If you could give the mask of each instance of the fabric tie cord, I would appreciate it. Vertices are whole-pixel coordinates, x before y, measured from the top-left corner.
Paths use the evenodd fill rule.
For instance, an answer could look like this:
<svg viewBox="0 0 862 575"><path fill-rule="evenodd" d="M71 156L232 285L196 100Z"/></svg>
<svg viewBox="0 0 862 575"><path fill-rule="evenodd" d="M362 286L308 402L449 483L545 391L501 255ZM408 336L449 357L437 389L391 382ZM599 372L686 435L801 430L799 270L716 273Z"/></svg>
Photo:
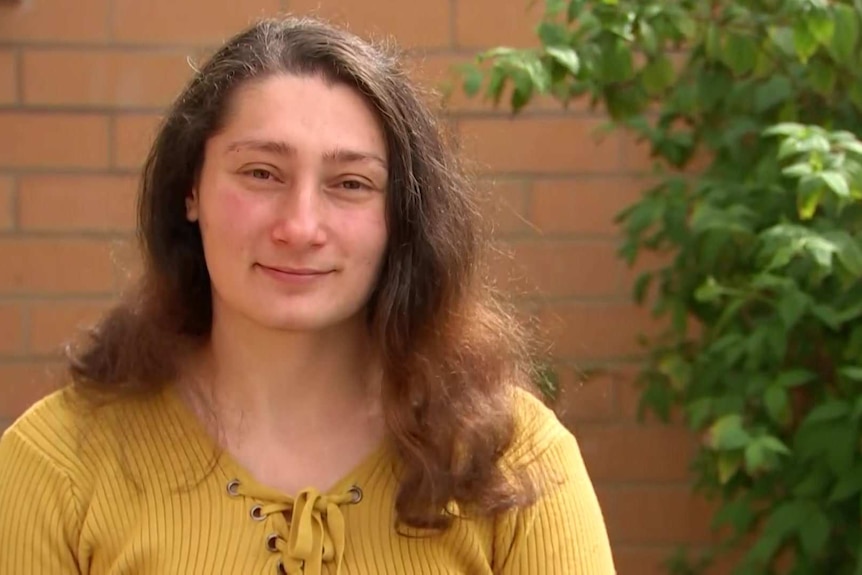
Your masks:
<svg viewBox="0 0 862 575"><path fill-rule="evenodd" d="M288 575L323 575L323 567L327 564L330 575L342 575L342 567L345 545L345 521L341 506L347 504L356 504L361 498L361 491L355 486L341 494L323 494L313 488L302 490L294 497L287 496L275 490L256 485L246 485L235 479L228 486L229 493L250 498L264 503L251 507L251 517L261 521L273 516L276 530L268 538L266 544L270 551L280 553L280 571Z"/></svg>

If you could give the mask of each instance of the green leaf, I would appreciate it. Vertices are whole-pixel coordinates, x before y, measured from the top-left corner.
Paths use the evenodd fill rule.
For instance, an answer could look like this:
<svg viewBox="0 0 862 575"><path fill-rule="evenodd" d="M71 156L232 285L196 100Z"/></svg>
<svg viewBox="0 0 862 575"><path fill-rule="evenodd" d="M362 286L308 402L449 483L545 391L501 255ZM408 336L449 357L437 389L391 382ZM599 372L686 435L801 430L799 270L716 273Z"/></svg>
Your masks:
<svg viewBox="0 0 862 575"><path fill-rule="evenodd" d="M731 414L722 417L711 426L708 436L708 444L713 448L717 450L729 451L743 448L750 442L751 438L742 425L742 420L740 414Z"/></svg>
<svg viewBox="0 0 862 575"><path fill-rule="evenodd" d="M830 45L830 51L834 59L841 64L848 65L856 64L858 56L856 50L856 46L859 35L859 18L851 7L841 4L834 5L835 15L835 28Z"/></svg>
<svg viewBox="0 0 862 575"><path fill-rule="evenodd" d="M862 464L857 463L855 467L841 477L839 479L829 496L829 503L838 503L862 491Z"/></svg>
<svg viewBox="0 0 862 575"><path fill-rule="evenodd" d="M803 501L796 500L793 500L777 505L770 514L764 527L764 534L770 534L779 538L783 538L789 534L797 530L800 525L804 524L810 511L810 505Z"/></svg>
<svg viewBox="0 0 862 575"><path fill-rule="evenodd" d="M643 303L649 290L651 284L654 278L654 274L647 272L641 274L636 280L633 291L635 301L639 304Z"/></svg>
<svg viewBox="0 0 862 575"><path fill-rule="evenodd" d="M669 58L662 54L650 60L641 72L643 84L647 92L652 95L658 95L665 91L674 81L675 75L672 63Z"/></svg>
<svg viewBox="0 0 862 575"><path fill-rule="evenodd" d="M814 557L818 555L824 547L828 541L831 529L831 525L827 516L818 508L813 506L807 515L806 519L799 527L799 536L803 551L809 557Z"/></svg>
<svg viewBox="0 0 862 575"><path fill-rule="evenodd" d="M764 136L789 136L795 138L799 138L805 133L806 129L805 125L793 122L783 122L769 127L763 131Z"/></svg>
<svg viewBox="0 0 862 575"><path fill-rule="evenodd" d="M847 366L839 369L839 372L845 377L854 381L862 382L862 367Z"/></svg>
<svg viewBox="0 0 862 575"><path fill-rule="evenodd" d="M486 93L490 96L495 105L499 104L504 90L509 77L504 68L499 62L493 66L489 75L489 80Z"/></svg>
<svg viewBox="0 0 862 575"><path fill-rule="evenodd" d="M781 373L775 383L783 388L790 388L797 387L817 379L817 374L805 369L792 369Z"/></svg>
<svg viewBox="0 0 862 575"><path fill-rule="evenodd" d="M786 329L792 329L808 309L809 299L807 295L797 290L792 290L783 294L777 302L777 310Z"/></svg>
<svg viewBox="0 0 862 575"><path fill-rule="evenodd" d="M622 39L618 39L603 47L600 56L600 74L604 82L610 83L623 82L629 80L633 75L633 65L632 52Z"/></svg>
<svg viewBox="0 0 862 575"><path fill-rule="evenodd" d="M546 53L565 68L573 75L577 74L580 68L580 61L578 55L574 49L569 47L550 46L545 48Z"/></svg>
<svg viewBox="0 0 862 575"><path fill-rule="evenodd" d="M753 69L757 61L758 50L757 45L751 37L730 33L726 37L722 55L724 63L738 76L745 75Z"/></svg>
<svg viewBox="0 0 862 575"><path fill-rule="evenodd" d="M800 162L787 167L781 170L781 173L791 178L800 178L803 176L809 176L814 173L814 169L808 161Z"/></svg>
<svg viewBox="0 0 862 575"><path fill-rule="evenodd" d="M690 426L694 429L697 430L701 429L708 418L712 415L713 405L711 398L704 398L691 402L686 408L686 410Z"/></svg>
<svg viewBox="0 0 862 575"><path fill-rule="evenodd" d="M475 96L481 88L483 77L481 70L474 64L465 64L461 69L463 76L463 91L469 96Z"/></svg>
<svg viewBox="0 0 862 575"><path fill-rule="evenodd" d="M812 33L809 27L805 21L801 19L796 21L793 28L793 43L798 57L802 63L806 63L815 52L817 50L818 42L817 38Z"/></svg>
<svg viewBox="0 0 862 575"><path fill-rule="evenodd" d="M723 452L718 454L717 459L717 469L719 482L724 485L733 478L742 466L743 460L743 456L738 452Z"/></svg>
<svg viewBox="0 0 862 575"><path fill-rule="evenodd" d="M835 29L835 22L827 11L819 10L811 10L804 19L807 26L813 37L821 44L825 46L831 43Z"/></svg>
<svg viewBox="0 0 862 575"><path fill-rule="evenodd" d="M810 220L814 215L825 193L825 187L819 184L820 180L811 176L812 179L807 180L805 176L800 183L797 195L797 212L801 220ZM816 186L802 184L804 182L815 182Z"/></svg>
<svg viewBox="0 0 862 575"><path fill-rule="evenodd" d="M568 0L545 0L545 12L546 16L552 17L557 15L561 13L567 8Z"/></svg>
<svg viewBox="0 0 862 575"><path fill-rule="evenodd" d="M844 141L838 144L837 147L845 151L862 157L862 142L854 140L855 141Z"/></svg>
<svg viewBox="0 0 862 575"><path fill-rule="evenodd" d="M768 387L764 395L764 405L769 416L773 421L780 425L784 425L788 422L789 414L789 398L786 389L776 384Z"/></svg>
<svg viewBox="0 0 862 575"><path fill-rule="evenodd" d="M762 113L786 101L793 94L793 87L787 76L781 75L774 75L768 80L757 87L754 97L754 108L756 112Z"/></svg>
<svg viewBox="0 0 862 575"><path fill-rule="evenodd" d="M755 514L751 504L746 497L742 497L727 502L714 514L712 525L716 529L724 525L728 524L732 525L736 533L742 533L747 532L755 519Z"/></svg>
<svg viewBox="0 0 862 575"><path fill-rule="evenodd" d="M566 27L560 23L552 21L542 21L537 28L537 33L543 45L547 47L560 46L564 46L568 44L569 40L569 35Z"/></svg>
<svg viewBox="0 0 862 575"><path fill-rule="evenodd" d="M854 276L858 277L862 275L862 247L857 239L851 236L841 229L823 233L823 237L834 245L836 249L836 256L847 271ZM849 311L854 308L848 308L844 311Z"/></svg>
<svg viewBox="0 0 862 575"><path fill-rule="evenodd" d="M763 446L763 445L756 441L753 441L747 445L744 451L745 464L746 470L749 475L754 475L766 467L766 451Z"/></svg>
<svg viewBox="0 0 862 575"><path fill-rule="evenodd" d="M835 88L837 77L837 72L835 66L825 60L817 59L811 61L808 65L808 69L809 79L812 87L820 94L827 97L831 95Z"/></svg>
<svg viewBox="0 0 862 575"><path fill-rule="evenodd" d="M840 173L833 171L824 171L817 176L823 181L827 188L833 191L837 195L841 197L849 197L850 193L848 184L844 176Z"/></svg>
<svg viewBox="0 0 862 575"><path fill-rule="evenodd" d="M791 450L784 443L774 436L763 436L757 439L767 450L780 455L791 455Z"/></svg>
<svg viewBox="0 0 862 575"><path fill-rule="evenodd" d="M720 60L722 56L722 52L721 31L719 27L713 23L710 23L707 27L704 43L706 56L711 60Z"/></svg>
<svg viewBox="0 0 862 575"><path fill-rule="evenodd" d="M847 402L839 400L827 400L816 407L811 411L805 419L806 424L829 421L846 417L850 413L851 407Z"/></svg>

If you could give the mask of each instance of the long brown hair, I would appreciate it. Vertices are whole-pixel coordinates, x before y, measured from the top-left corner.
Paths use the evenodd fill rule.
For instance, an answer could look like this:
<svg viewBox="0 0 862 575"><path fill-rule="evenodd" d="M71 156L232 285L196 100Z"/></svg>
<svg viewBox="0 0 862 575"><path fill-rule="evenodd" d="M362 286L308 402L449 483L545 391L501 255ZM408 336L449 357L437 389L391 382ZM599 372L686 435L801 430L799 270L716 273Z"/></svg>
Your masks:
<svg viewBox="0 0 862 575"><path fill-rule="evenodd" d="M396 54L313 18L265 19L232 38L208 60L169 109L144 166L138 204L138 229L144 272L133 290L91 331L85 344L69 352L69 367L74 384L87 394L125 394L156 391L178 376L186 351L207 340L212 322L211 287L198 226L186 220L185 203L201 170L206 140L221 128L230 99L239 85L275 74L317 75L353 87L369 101L382 122L389 152L388 245L381 276L367 306L367 321L384 363L383 405L388 429L398 450L403 470L396 508L398 519L408 526L444 528L450 524L449 503L479 515L492 515L528 501L530 488L501 466L501 458L512 444L515 428L511 402L513 386L527 386L531 372L521 330L485 280L483 257L488 240L474 192L424 95L408 80Z"/></svg>

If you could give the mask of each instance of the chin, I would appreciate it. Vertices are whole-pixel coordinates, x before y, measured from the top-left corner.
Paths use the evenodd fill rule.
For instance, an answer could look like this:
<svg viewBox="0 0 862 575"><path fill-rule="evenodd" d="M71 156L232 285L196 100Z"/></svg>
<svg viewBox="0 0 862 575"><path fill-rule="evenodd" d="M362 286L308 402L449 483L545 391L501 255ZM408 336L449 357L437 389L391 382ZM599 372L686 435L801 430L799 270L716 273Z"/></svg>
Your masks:
<svg viewBox="0 0 862 575"><path fill-rule="evenodd" d="M281 313L269 313L263 317L259 317L258 322L270 329L288 332L304 332L323 331L352 322L358 317L358 312L352 314L315 312L303 313L292 310L291 312Z"/></svg>

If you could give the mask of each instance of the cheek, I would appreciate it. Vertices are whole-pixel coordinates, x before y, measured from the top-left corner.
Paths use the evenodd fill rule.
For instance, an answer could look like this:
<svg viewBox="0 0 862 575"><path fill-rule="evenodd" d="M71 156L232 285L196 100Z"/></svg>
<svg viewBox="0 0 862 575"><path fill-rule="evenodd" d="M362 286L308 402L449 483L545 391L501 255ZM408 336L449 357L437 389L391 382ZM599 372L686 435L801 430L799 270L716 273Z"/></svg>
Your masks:
<svg viewBox="0 0 862 575"><path fill-rule="evenodd" d="M231 239L231 243L235 243L236 239L250 235L256 227L256 222L260 220L261 214L260 206L249 195L237 190L229 188L213 189L208 200L201 207L201 224L203 233L216 236L210 239Z"/></svg>
<svg viewBox="0 0 862 575"><path fill-rule="evenodd" d="M376 267L380 264L386 249L388 235L385 218L382 214L375 212L369 212L359 218L355 218L351 225L351 237L357 246L361 246L363 258L369 266Z"/></svg>

